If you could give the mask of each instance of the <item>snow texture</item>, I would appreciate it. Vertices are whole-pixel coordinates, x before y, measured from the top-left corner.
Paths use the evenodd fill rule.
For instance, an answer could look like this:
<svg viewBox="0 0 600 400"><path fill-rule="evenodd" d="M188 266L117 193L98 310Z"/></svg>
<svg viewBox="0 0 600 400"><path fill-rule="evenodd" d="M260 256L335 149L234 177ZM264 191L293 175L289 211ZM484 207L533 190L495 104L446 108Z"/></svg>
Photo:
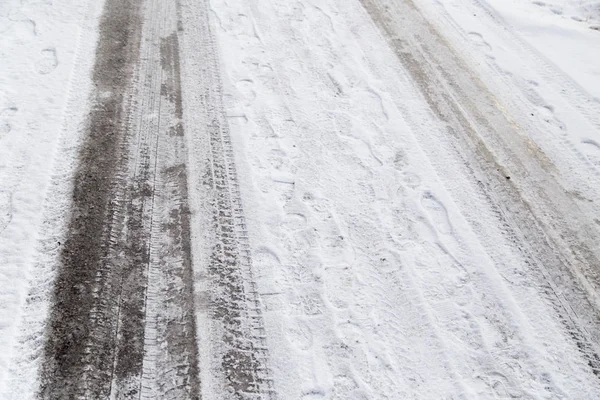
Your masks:
<svg viewBox="0 0 600 400"><path fill-rule="evenodd" d="M203 193L203 157L217 159L224 154L209 153L203 140L211 140L205 118L222 118L231 137L232 164L226 167L238 189L227 188L231 209L243 211L244 230L234 233L252 257L235 288L261 309L241 308L240 317L250 320L254 312L262 318L258 329L243 326L258 354L252 383L265 398L315 400L320 399L563 398L600 399L598 266L588 261L598 258L600 165L600 2L576 0L424 0L413 3L409 0L215 0L199 2L181 1L180 55L184 130L198 135L187 139L187 176L190 200L200 393L207 399L231 398L224 381L232 373L214 360L228 349L219 339L233 329L212 319L202 303L219 273L203 269L210 258L209 227L208 197L223 198L222 193ZM72 182L87 112L98 26L103 1L6 0L0 3L0 211L0 399L35 399L48 310L71 201ZM158 345L144 355L144 398L158 398L157 361ZM160 301L154 299L146 316L147 343L158 330ZM163 280L148 284L152 294Z"/></svg>
<svg viewBox="0 0 600 400"><path fill-rule="evenodd" d="M95 31L102 2L8 0L0 5L0 147L0 399L26 399L34 397L36 374L43 343L42 338L47 309L65 222L67 218L72 188L72 180L79 134L85 117L89 75L95 47Z"/></svg>

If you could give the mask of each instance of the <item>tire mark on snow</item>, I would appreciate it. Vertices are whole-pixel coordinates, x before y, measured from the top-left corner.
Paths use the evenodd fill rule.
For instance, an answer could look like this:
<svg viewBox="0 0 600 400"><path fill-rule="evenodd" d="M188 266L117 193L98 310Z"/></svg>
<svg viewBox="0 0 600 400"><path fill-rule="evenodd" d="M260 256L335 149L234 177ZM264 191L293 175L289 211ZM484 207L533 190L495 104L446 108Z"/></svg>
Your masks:
<svg viewBox="0 0 600 400"><path fill-rule="evenodd" d="M101 398L124 399L155 398L199 398L196 333L192 295L190 228L187 187L186 151L183 136L176 1L149 1L142 7L136 2L118 2L107 0L103 16L93 79L97 87L86 139L82 146L75 184L72 215L55 289L42 373L41 398Z"/></svg>
<svg viewBox="0 0 600 400"><path fill-rule="evenodd" d="M10 377L0 389L0 398L9 398L13 395L17 395L21 398L33 398L39 389L40 369L44 347L44 337L54 280L59 262L60 247L68 221L65 221L64 209L69 205L72 190L70 177L74 174L77 155L77 150L73 144L78 142L86 119L83 113L86 109L80 105L81 100L91 93L89 87L97 42L90 43L89 39L96 36L97 24L102 12L102 5L92 1L87 1L82 4L81 13L74 22L79 26L75 33L74 61L66 64L70 67L65 95L67 101L62 109L61 126L62 131L58 138L60 158L47 167L53 171L48 191L43 202L43 222L39 229L30 271L35 271L30 280L26 299L19 320L18 332L14 337L14 350L7 370ZM13 117L20 109L13 103L8 103L6 108L0 112L1 117ZM72 90L77 87L77 94Z"/></svg>
<svg viewBox="0 0 600 400"><path fill-rule="evenodd" d="M533 47L511 27L504 20L491 6L478 0L471 0L472 6L489 17L488 21L492 22L493 28L515 46L515 50L519 51L521 56L526 57L534 65L541 67L538 71L541 75L543 81L557 85L561 90L560 96L569 98L569 106L574 108L586 120L592 125L588 128L600 129L600 120L597 116L599 100L595 98L551 61ZM555 126L553 130L567 150L595 174L593 183L597 185L599 173L591 161L586 158L571 136L565 123L556 117L553 111L544 110L544 101L538 93L539 82L523 80L502 67L498 63L494 63L494 68L500 73L502 81L519 88L527 100L543 114L547 114L547 118L540 119ZM446 21L460 31L462 30L449 15L446 9L441 9ZM524 120L525 124L522 128L526 131L531 130L535 131L539 130L539 123L532 123ZM504 99L510 103L515 110L522 110L523 106L514 101ZM488 53L487 58L494 59L492 55ZM544 129L543 134L548 134ZM466 33L466 37L471 35Z"/></svg>
<svg viewBox="0 0 600 400"><path fill-rule="evenodd" d="M75 175L71 216L66 243L61 254L61 263L55 285L49 319L41 377L40 397L49 399L82 397L93 398L105 398L109 393L113 362L112 351L114 345L115 305L119 286L120 274L111 273L108 244L111 243L110 222L118 210L120 204L113 202L113 185L118 181L123 162L122 147L124 143L126 115L123 109L123 103L132 79L139 43L140 21L140 7L138 2L108 0L105 5L100 27L96 59L92 79L97 88L87 127L87 136L79 153L79 165ZM129 355L133 367L141 361L141 355L133 353ZM103 98L100 94L104 91L113 91L113 96Z"/></svg>
<svg viewBox="0 0 600 400"><path fill-rule="evenodd" d="M530 169L551 181L550 177L543 168L542 155L524 145L519 148L527 150L526 157L501 139L499 131L512 132L514 128L496 108L496 102L479 81L468 73L451 75L448 71L469 70L462 61L422 16L413 2L409 0L395 3L394 12L377 0L362 0L364 7L388 39L394 52L413 78L421 93L439 120L446 123L457 153L463 158L467 171L478 184L486 201L495 210L499 222L513 243L530 263L530 273L547 285L547 299L553 306L566 331L570 335L594 374L600 374L600 357L596 339L600 333L600 328L597 324L597 311L594 306L595 299L590 295L588 286L599 285L600 279L588 266L598 264L596 249L589 237L596 234L580 215L566 212L557 201L551 201L552 195L562 197L560 201L569 201L561 191L547 192L542 188L536 188L537 200L553 210L540 210L540 205L533 203L513 180L507 179L508 174L503 172L505 163L511 166L513 173L522 175ZM389 15L401 15L403 19L412 21L405 25L422 31L417 32L401 29L402 25ZM548 226L542 212L551 213L554 219L552 228ZM497 154L501 149L508 154L500 162ZM480 93L476 104L472 97L474 93ZM490 144L495 145L493 153Z"/></svg>
<svg viewBox="0 0 600 400"><path fill-rule="evenodd" d="M172 33L160 40L161 80L160 92L162 99L159 112L160 118L157 167L155 179L155 194L151 226L150 257L148 267L148 286L146 294L146 320L144 338L145 353L141 381L141 398L183 398L196 399L200 397L198 375L195 316L194 309L190 233L190 215L188 203L185 133L181 120L183 115L181 93L179 51L179 40L176 32L175 19L170 18ZM174 2L161 3L163 8L159 14L176 16Z"/></svg>
<svg viewBox="0 0 600 400"><path fill-rule="evenodd" d="M206 264L198 267L205 271L206 281L201 284L207 288L203 296L206 300L208 330L204 339L215 343L200 357L208 364L209 372L202 375L211 381L206 383L207 387L220 388L215 395L225 398L259 398L270 399L276 397L268 364L268 351L262 313L262 306L254 276L253 265L228 123L223 106L223 94L217 45L210 22L211 12L209 1L193 2L189 0L182 0L181 4L190 23L184 32L186 52L193 53L186 62L194 68L185 72L199 78L200 96L185 96L187 100L198 107L200 126L196 127L200 134L192 136L193 157L203 159L198 167L201 171L202 181L196 188L196 195L203 199L204 208L213 215L204 217L208 226L202 226L202 233L207 239L206 249L207 257ZM253 25L248 23L240 34L260 40ZM242 87L252 97L251 82L241 82ZM199 74L195 65L196 55L204 67ZM243 15L244 22L249 20Z"/></svg>

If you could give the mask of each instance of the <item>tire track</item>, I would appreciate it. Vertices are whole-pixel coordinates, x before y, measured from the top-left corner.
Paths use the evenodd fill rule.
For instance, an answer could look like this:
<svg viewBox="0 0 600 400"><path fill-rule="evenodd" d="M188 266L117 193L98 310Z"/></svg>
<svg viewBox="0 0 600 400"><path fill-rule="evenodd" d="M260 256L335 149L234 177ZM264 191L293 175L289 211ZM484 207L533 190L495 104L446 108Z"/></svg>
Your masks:
<svg viewBox="0 0 600 400"><path fill-rule="evenodd" d="M181 0L182 10L185 14L183 37L183 51L186 55L184 71L186 85L196 86L198 95L184 95L184 105L199 115L187 115L186 119L197 131L191 136L190 149L190 159L195 160L196 176L203 178L191 185L200 201L202 209L210 213L199 219L197 223L206 242L199 252L206 253L198 266L198 272L207 277L200 287L205 290L199 294L203 301L205 319L200 319L199 325L210 344L199 344L206 354L201 354L202 365L209 369L203 373L203 390L214 398L226 398L247 399L251 398L274 399L276 395L271 376L265 330L262 317L262 307L254 277L251 254L239 187L230 133L222 102L223 90L220 76L219 53L210 23L210 5L208 0L197 2Z"/></svg>
<svg viewBox="0 0 600 400"><path fill-rule="evenodd" d="M599 115L600 107L600 99L595 98L556 65L519 35L491 6L480 0L471 0L472 5L488 15L491 20L497 25L497 29L503 31L511 38L511 42L518 47L522 54L526 54L539 65L542 67L542 74L548 81L555 82L563 89L575 108L597 129L600 130L600 119Z"/></svg>
<svg viewBox="0 0 600 400"><path fill-rule="evenodd" d="M575 206L563 207L572 203L562 190L554 190L558 185L540 166L539 155L528 149L527 145L510 143L502 136L517 137L508 121L496 109L493 97L469 71L448 45L425 20L411 1L360 0L413 79L437 118L444 122L455 152L464 160L465 170L478 184L482 195L492 207L506 235L530 262L530 273L544 283L547 298L594 374L598 375L600 368L600 350L597 345L600 329L597 323L595 300L586 287L586 278L593 286L599 282L596 272L589 272L589 266L598 264L597 251L590 238L597 234L577 211ZM544 186L527 177L528 172L543 178ZM527 193L514 182L521 179L530 186ZM508 169L516 179L508 179Z"/></svg>
<svg viewBox="0 0 600 400"><path fill-rule="evenodd" d="M518 34L514 30L495 10L488 5L476 0L472 0L471 5L476 10L487 15L495 31L514 45L519 53L531 61L530 65L536 65L540 67L539 72L544 81L553 83L568 97L570 107L577 111L589 125L589 129L600 130L600 122L598 105L600 101L589 94L563 71L537 50ZM559 130L557 134L561 143L565 146L564 149L570 153L594 175L589 176L591 186L598 187L600 172L596 167L577 146L576 142L569 134L563 121L558 120ZM545 102L533 88L525 86L520 90L529 102L534 106L539 107L539 101ZM513 85L515 77L495 62L492 68L499 72L501 80L507 85ZM458 32L462 32L462 28L452 18L446 9L441 7L440 11L443 18L448 25L455 28ZM539 129L538 124L525 119L520 121L526 131ZM514 100L506 100L516 111L524 107ZM535 99L536 95L540 100ZM551 109L550 113L555 114Z"/></svg>
<svg viewBox="0 0 600 400"><path fill-rule="evenodd" d="M80 152L79 166L75 178L72 215L57 277L41 375L40 397L45 398L83 398L144 399L199 398L199 390L194 309L192 295L192 274L186 160L182 115L176 2L149 0L145 2L107 0L101 23L93 80L96 86L94 105L90 113L87 136Z"/></svg>
<svg viewBox="0 0 600 400"><path fill-rule="evenodd" d="M124 158L122 148L125 141L125 122L128 114L122 109L131 81L139 44L140 8L136 1L109 1L105 3L92 79L96 87L87 128L87 136L80 152L78 169L75 176L71 219L68 228L68 236L61 255L61 263L55 283L54 296L46 337L45 358L42 366L40 394L42 398L98 398L107 397L113 368L112 352L115 321L115 295L118 289L118 273L109 274L111 269L107 261L112 240L111 229L121 206L119 201L113 203L114 192L112 188L119 179Z"/></svg>
<svg viewBox="0 0 600 400"><path fill-rule="evenodd" d="M62 108L62 125L55 152L61 156L53 159L53 166L47 166L52 172L49 188L44 198L42 215L43 221L36 242L30 271L35 271L30 280L26 301L22 310L19 327L8 370L7 380L0 382L0 398L5 399L19 398L20 399L33 398L39 387L39 370L44 349L43 339L53 286L53 281L58 263L61 244L67 223L64 219L64 209L71 205L72 182L63 178L74 175L77 150L73 144L79 142L82 134L80 124L86 121L87 106L80 104L91 92L91 74L94 63L93 57L96 49L95 42L97 31L97 22L101 17L103 5L92 1L85 1L78 21L74 21L79 26L66 91L65 102ZM18 107L10 107L0 112L4 115L19 111Z"/></svg>
<svg viewBox="0 0 600 400"><path fill-rule="evenodd" d="M192 399L199 398L199 388L196 343L196 331L193 298L190 232L190 212L187 204L188 194L185 141L182 120L183 112L182 107L179 50L179 40L177 34L177 15L176 2L159 2L160 8L156 14L163 16L165 26L159 40L161 73L160 86L161 105L159 112L159 135L156 165L154 206L151 221L150 259L148 266L148 287L146 295L146 323L145 344L146 354L144 361L141 398L179 398Z"/></svg>

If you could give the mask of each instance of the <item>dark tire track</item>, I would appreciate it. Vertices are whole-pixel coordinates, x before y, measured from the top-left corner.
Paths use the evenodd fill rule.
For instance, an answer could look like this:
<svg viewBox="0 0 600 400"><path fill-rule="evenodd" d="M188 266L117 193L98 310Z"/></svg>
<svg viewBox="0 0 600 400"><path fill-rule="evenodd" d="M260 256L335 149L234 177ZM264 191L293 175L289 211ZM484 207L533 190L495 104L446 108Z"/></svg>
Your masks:
<svg viewBox="0 0 600 400"><path fill-rule="evenodd" d="M116 304L112 301L119 290L119 279L107 263L110 247L110 231L106 224L118 211L119 205L112 202L114 195L113 187L124 161L122 149L126 133L125 126L127 115L124 105L132 80L139 47L141 22L139 2L108 0L102 16L92 80L96 87L85 140L81 147L79 164L75 178L68 238L61 254L61 265L55 285L53 305L46 334L45 357L41 372L41 398L66 399L86 395L96 398L106 397L110 386L113 358L112 354ZM140 352L129 355L133 368L141 364ZM102 95L107 92L112 93L108 98Z"/></svg>
<svg viewBox="0 0 600 400"><path fill-rule="evenodd" d="M74 185L71 217L55 286L46 337L44 360L41 369L40 397L49 399L92 398L138 399L143 398L200 398L199 389L193 293L185 142L183 136L176 2L149 0L145 2L107 0L101 21L93 77L95 89L84 142L81 147Z"/></svg>

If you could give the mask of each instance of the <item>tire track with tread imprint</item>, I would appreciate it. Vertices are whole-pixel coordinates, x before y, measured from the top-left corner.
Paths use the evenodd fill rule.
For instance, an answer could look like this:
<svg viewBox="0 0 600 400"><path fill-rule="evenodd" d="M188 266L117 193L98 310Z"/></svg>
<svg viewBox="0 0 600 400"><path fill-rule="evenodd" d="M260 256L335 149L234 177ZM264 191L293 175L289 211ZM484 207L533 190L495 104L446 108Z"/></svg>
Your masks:
<svg viewBox="0 0 600 400"><path fill-rule="evenodd" d="M41 371L40 398L103 398L126 399L153 398L200 398L199 389L194 309L192 297L192 274L185 143L183 136L176 2L149 0L145 2L107 0L101 22L93 79L96 89L75 180L72 214L55 286L53 304L46 335L45 356Z"/></svg>
<svg viewBox="0 0 600 400"><path fill-rule="evenodd" d="M198 220L202 230L195 233L205 238L201 252L207 260L202 260L198 270L207 280L200 285L198 296L205 307L199 307L204 314L199 325L200 330L207 338L209 345L199 345L205 352L200 357L207 369L203 374L203 387L216 398L255 399L273 399L277 397L269 367L269 353L262 313L263 309L254 275L254 269L239 185L231 136L223 105L223 90L220 75L219 51L210 21L211 9L209 0L198 1L181 0L182 11L185 17L182 46L186 55L184 63L184 80L188 86L196 86L196 95L184 94L185 108L196 110L197 114L185 116L196 132L190 136L190 159L202 180L191 185L199 201L200 208L207 211L207 215Z"/></svg>

